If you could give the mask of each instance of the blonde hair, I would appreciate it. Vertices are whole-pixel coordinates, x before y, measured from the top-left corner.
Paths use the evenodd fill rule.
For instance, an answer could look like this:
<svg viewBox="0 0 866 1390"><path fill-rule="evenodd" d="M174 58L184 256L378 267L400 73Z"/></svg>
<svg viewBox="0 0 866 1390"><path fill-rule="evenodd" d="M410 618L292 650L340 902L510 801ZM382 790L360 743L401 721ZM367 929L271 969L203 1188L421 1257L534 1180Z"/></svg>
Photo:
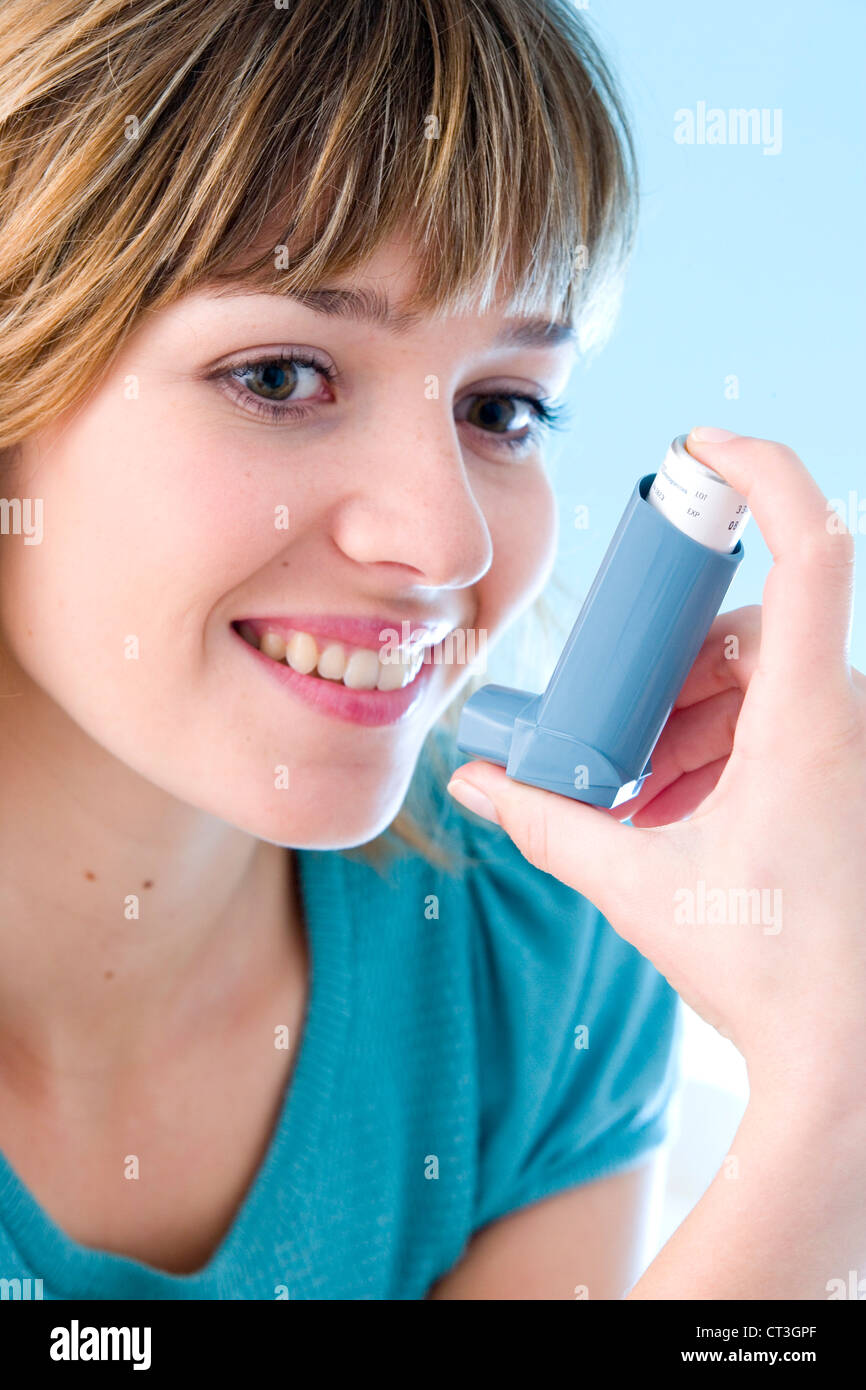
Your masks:
<svg viewBox="0 0 866 1390"><path fill-rule="evenodd" d="M616 312L622 273L633 239L636 201L633 150L617 86L585 23L566 0L332 0L47 0L4 0L0 12L0 450L10 460L17 444L82 398L101 377L138 321L195 288L241 278L265 290L293 295L355 269L392 233L409 228L417 260L417 284L409 312L485 312L507 285L506 313L549 313L574 323L584 356L603 343ZM390 829L442 863L433 839L402 812ZM249 246L285 213L273 246L254 259Z"/></svg>

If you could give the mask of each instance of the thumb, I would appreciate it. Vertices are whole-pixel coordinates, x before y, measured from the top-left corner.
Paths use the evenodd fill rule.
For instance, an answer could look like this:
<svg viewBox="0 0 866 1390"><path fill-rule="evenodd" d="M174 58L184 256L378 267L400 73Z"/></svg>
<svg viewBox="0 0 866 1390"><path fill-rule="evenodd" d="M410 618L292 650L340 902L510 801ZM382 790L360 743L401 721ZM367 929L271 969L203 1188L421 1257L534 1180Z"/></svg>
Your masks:
<svg viewBox="0 0 866 1390"><path fill-rule="evenodd" d="M629 917L629 907L638 901L639 885L646 882L651 848L656 847L650 833L622 824L606 810L508 778L503 767L476 760L456 769L446 789L466 808L500 825L531 864L565 883L591 900L607 918Z"/></svg>

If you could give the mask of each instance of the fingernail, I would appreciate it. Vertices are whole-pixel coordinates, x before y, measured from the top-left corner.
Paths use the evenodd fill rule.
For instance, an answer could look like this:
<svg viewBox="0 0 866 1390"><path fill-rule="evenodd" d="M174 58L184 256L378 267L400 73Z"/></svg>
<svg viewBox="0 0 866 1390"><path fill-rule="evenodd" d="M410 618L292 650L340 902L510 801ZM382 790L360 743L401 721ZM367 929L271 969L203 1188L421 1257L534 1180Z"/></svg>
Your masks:
<svg viewBox="0 0 866 1390"><path fill-rule="evenodd" d="M496 824L500 823L495 807L489 798L478 788L464 780L459 778L450 780L447 786L448 792L461 804L481 817Z"/></svg>
<svg viewBox="0 0 866 1390"><path fill-rule="evenodd" d="M699 427L692 429L690 436L697 442L720 443L739 437L736 433L725 429L714 427Z"/></svg>

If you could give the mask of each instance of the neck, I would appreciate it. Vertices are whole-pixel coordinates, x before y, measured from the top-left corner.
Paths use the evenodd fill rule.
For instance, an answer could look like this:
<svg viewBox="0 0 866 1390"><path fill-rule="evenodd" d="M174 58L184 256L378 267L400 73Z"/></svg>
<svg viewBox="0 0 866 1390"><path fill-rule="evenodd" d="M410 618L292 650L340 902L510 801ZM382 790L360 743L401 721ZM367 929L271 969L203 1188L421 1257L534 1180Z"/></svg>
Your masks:
<svg viewBox="0 0 866 1390"><path fill-rule="evenodd" d="M170 1055L173 1046L221 1017L232 1017L271 990L278 971L297 966L301 925L293 893L293 855L185 804L148 782L96 744L32 683L20 694L0 696L0 1058L11 1058L18 1078L57 1073L120 1072L144 1059Z"/></svg>

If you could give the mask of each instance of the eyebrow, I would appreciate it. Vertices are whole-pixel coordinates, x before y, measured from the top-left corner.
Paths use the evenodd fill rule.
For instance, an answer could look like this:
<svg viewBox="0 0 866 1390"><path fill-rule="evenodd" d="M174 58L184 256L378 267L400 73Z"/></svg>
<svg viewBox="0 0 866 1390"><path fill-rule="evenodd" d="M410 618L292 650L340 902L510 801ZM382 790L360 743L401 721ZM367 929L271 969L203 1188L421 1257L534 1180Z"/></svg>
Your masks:
<svg viewBox="0 0 866 1390"><path fill-rule="evenodd" d="M266 296L283 299L287 297L324 316L376 324L399 336L421 321L421 314L398 311L392 306L387 296L374 289L320 288L293 291L287 296L283 294ZM551 347L573 342L577 335L571 323L537 317L506 320L503 327L493 340L492 346ZM251 291L246 283L233 281L216 288L215 293L220 297L247 296Z"/></svg>

